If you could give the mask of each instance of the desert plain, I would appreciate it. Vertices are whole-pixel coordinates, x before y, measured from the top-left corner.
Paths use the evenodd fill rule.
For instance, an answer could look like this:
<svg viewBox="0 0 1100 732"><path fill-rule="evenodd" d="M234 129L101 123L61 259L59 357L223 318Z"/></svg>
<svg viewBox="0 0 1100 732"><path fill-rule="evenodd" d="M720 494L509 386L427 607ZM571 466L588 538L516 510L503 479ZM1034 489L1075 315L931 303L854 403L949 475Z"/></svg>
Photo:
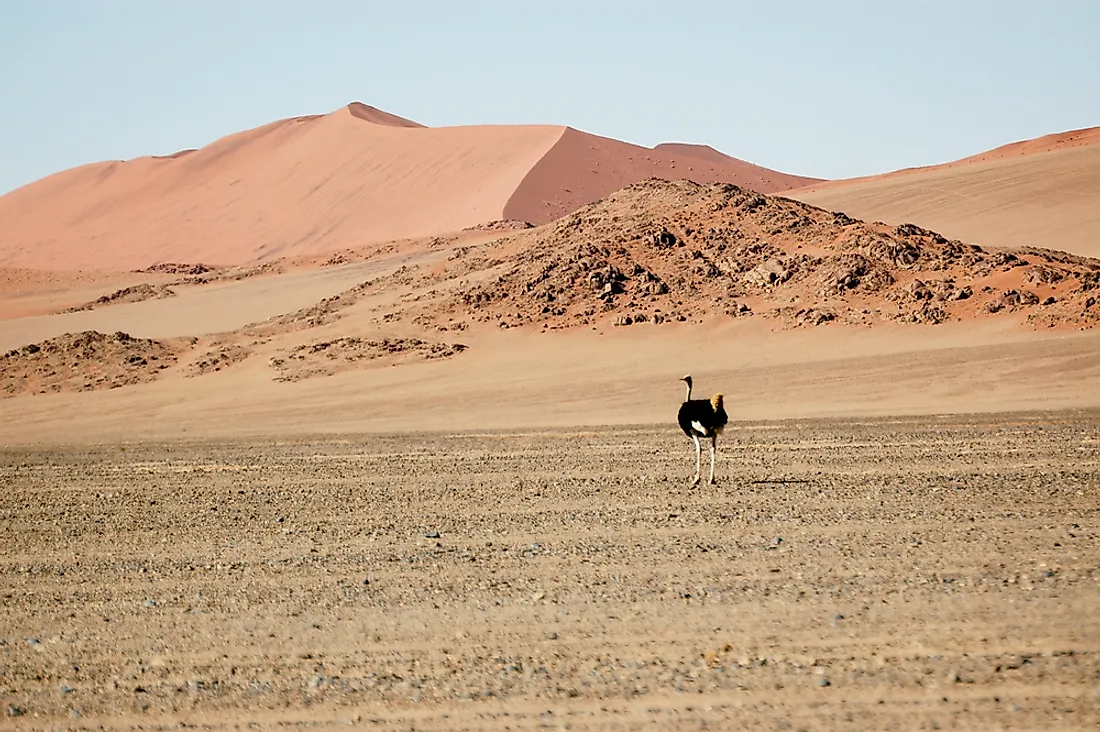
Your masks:
<svg viewBox="0 0 1100 732"><path fill-rule="evenodd" d="M823 181L771 171L696 145L637 147L566 128L430 128L356 103L331 114L285 120L173 156L103 163L57 174L0 198L0 669L0 727L124 729L364 726L381 729L1089 729L1100 720L1100 376L1097 137L1091 130L1056 135L939 166L850 181ZM674 422L687 372L701 397L722 391L731 421L718 443L717 484L690 486L695 450Z"/></svg>

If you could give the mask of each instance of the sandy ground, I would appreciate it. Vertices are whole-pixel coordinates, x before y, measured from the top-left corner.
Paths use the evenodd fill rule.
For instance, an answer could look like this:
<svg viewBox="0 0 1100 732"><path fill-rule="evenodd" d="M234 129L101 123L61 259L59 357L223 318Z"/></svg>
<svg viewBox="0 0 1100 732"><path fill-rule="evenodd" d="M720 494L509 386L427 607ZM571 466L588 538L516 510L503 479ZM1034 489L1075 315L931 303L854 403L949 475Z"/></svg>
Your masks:
<svg viewBox="0 0 1100 732"><path fill-rule="evenodd" d="M0 267L0 320L7 320L59 313L67 308L79 305L137 283L161 284L176 278L166 275L156 276L146 273L111 271L80 271L46 270Z"/></svg>
<svg viewBox="0 0 1100 732"><path fill-rule="evenodd" d="M369 261L328 268L314 268L268 277L249 278L245 280L177 288L179 295L167 299L121 304L79 312L44 314L0 320L0 352L65 333L92 330L103 332L123 331L135 336L165 338L205 335L235 330L249 324L315 305L322 299L333 296L367 279L389 273L411 263L429 262L440 254L419 253L376 258ZM72 303L76 296L69 290L63 301ZM87 295L82 289L78 294L82 303ZM55 294L50 300L58 302L62 296ZM95 292L108 289L101 286Z"/></svg>
<svg viewBox="0 0 1100 732"><path fill-rule="evenodd" d="M2 402L6 419L0 422L0 445L154 438L166 439L354 431L387 432L421 429L498 429L659 422L671 418L683 397L678 377L691 371L701 392L723 391L733 419L774 419L825 416L872 416L1100 407L1100 335L1094 331L1050 336L987 328L937 326L932 331L901 327L862 332L834 329L773 333L754 323L627 331L620 329L565 333L467 332L447 337L470 348L451 359L364 368L290 383L280 381L270 358L286 355L289 343L326 342L337 336L368 336L340 322L294 338L259 344L245 362L193 379L182 366L157 382L110 391L19 396ZM180 363L207 351L200 345Z"/></svg>
<svg viewBox="0 0 1100 732"><path fill-rule="evenodd" d="M8 724L39 728L320 727L360 725L378 729L840 729L1086 729L1100 723L1100 565L1100 412L1077 411L1014 415L736 423L721 442L718 485L689 490L691 444L671 426L216 441L143 442L0 451L5 497L0 506L0 675Z"/></svg>

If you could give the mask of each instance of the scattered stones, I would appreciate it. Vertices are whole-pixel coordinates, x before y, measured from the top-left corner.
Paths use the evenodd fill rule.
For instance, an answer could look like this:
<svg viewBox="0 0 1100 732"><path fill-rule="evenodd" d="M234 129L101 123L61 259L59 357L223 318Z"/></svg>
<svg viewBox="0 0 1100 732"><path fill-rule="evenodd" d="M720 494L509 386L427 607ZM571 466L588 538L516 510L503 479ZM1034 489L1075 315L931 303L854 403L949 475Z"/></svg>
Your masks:
<svg viewBox="0 0 1100 732"><path fill-rule="evenodd" d="M830 310L819 310L815 308L807 308L805 309L799 309L794 316L794 321L798 324L803 324L812 326L816 326L836 320L836 313Z"/></svg>
<svg viewBox="0 0 1100 732"><path fill-rule="evenodd" d="M997 296L986 303L985 307L988 312L995 313L1005 309L1013 309L1035 305L1039 303L1039 297L1030 291L1026 290L1007 289L1003 291Z"/></svg>
<svg viewBox="0 0 1100 732"><path fill-rule="evenodd" d="M942 323L949 319L948 311L941 306L932 303L928 301L920 301L919 306L913 309L904 310L897 314L894 319L901 322L924 324L931 324L933 325Z"/></svg>
<svg viewBox="0 0 1100 732"><path fill-rule="evenodd" d="M1029 267L1026 271L1024 275L1025 282L1038 283L1053 285L1064 280L1067 275L1066 270L1057 267L1044 264L1039 264Z"/></svg>
<svg viewBox="0 0 1100 732"><path fill-rule="evenodd" d="M465 344L429 342L416 338L386 338L374 340L351 337L343 337L295 347L280 356L269 359L269 366L279 372L275 381L292 381L319 376L329 376L354 368L359 368L376 363L392 363L412 359L432 360L450 358L466 350Z"/></svg>
<svg viewBox="0 0 1100 732"><path fill-rule="evenodd" d="M24 393L42 393L110 389L156 380L160 372L175 365L181 345L134 337L124 332L104 334L94 330L77 333L70 333L10 351L0 357L0 395L11 396Z"/></svg>
<svg viewBox="0 0 1100 732"><path fill-rule="evenodd" d="M239 344L230 343L215 346L211 348L192 362L187 369L187 377L195 377L210 373L215 373L242 362L251 355L251 350Z"/></svg>
<svg viewBox="0 0 1100 732"><path fill-rule="evenodd" d="M678 241L677 237L666 229L662 228L661 231L653 235L652 240L652 245L659 249L666 249L677 245Z"/></svg>
<svg viewBox="0 0 1100 732"><path fill-rule="evenodd" d="M963 287L953 289L947 299L956 301L961 300L965 300L971 297L973 293L973 289L968 285Z"/></svg>
<svg viewBox="0 0 1100 732"><path fill-rule="evenodd" d="M341 311L357 302L363 292L371 286L372 282L367 282L330 297L324 298L316 305L273 317L261 322L249 324L242 329L239 334L260 338L301 330L315 328L335 322L341 317Z"/></svg>
<svg viewBox="0 0 1100 732"><path fill-rule="evenodd" d="M921 301L924 300L931 300L933 297L933 292L920 280L914 280L902 289L908 295L909 299Z"/></svg>
<svg viewBox="0 0 1100 732"><path fill-rule="evenodd" d="M92 310L98 307L116 304L140 302L151 299L162 299L176 296L176 292L166 285L154 285L146 283L125 287L108 295L102 296L91 302L65 310L64 312L75 312Z"/></svg>
<svg viewBox="0 0 1100 732"><path fill-rule="evenodd" d="M778 259L770 258L743 275L742 280L747 285L759 287L768 287L785 282L790 279L791 274Z"/></svg>
<svg viewBox="0 0 1100 732"><path fill-rule="evenodd" d="M175 263L168 262L153 265L144 269L136 271L143 273L158 273L188 275L199 275L214 271L213 268L201 263L191 264Z"/></svg>
<svg viewBox="0 0 1100 732"><path fill-rule="evenodd" d="M529 222L511 219L502 219L500 220L495 220L465 228L463 231L507 231L529 229L535 226Z"/></svg>
<svg viewBox="0 0 1100 732"><path fill-rule="evenodd" d="M348 264L356 260L352 259L347 252L336 252L331 255L321 263L321 267L333 267Z"/></svg>

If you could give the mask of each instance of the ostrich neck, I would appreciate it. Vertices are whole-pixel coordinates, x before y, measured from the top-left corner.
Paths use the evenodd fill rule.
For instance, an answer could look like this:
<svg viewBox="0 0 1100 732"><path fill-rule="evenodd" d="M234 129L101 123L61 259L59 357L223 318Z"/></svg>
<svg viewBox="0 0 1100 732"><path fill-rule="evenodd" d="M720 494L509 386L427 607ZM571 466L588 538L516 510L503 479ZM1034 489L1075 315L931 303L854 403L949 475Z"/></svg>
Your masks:
<svg viewBox="0 0 1100 732"><path fill-rule="evenodd" d="M692 392L692 384L689 382L687 382L686 387L686 397L685 401L690 401Z"/></svg>

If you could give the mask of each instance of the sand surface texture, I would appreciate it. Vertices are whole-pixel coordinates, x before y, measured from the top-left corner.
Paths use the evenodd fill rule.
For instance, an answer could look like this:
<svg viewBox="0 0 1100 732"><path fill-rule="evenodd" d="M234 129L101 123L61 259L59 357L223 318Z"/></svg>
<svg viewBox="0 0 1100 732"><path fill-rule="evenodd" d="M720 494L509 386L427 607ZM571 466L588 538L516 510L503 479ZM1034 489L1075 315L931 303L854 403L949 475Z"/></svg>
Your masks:
<svg viewBox="0 0 1100 732"><path fill-rule="evenodd" d="M1094 411L1001 416L738 423L722 442L718 485L687 489L692 453L685 438L667 426L390 436L176 442L2 451L3 628L1 647L8 721L45 727L229 728L248 724L331 727L357 722L378 729L618 729L653 723L665 729L1086 729L1100 721L1100 619L1095 612L1100 578L1100 416Z"/></svg>

